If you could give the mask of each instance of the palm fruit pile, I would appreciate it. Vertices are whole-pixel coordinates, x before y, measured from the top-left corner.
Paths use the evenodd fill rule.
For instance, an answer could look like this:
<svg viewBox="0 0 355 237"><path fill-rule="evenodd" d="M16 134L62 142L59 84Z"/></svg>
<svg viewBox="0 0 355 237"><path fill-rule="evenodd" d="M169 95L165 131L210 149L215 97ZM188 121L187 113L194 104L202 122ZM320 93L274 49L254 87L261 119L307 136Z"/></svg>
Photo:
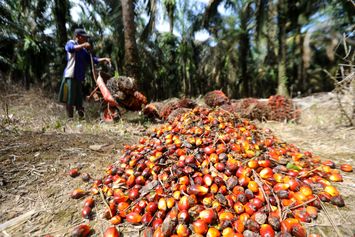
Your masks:
<svg viewBox="0 0 355 237"><path fill-rule="evenodd" d="M140 92L137 90L137 86L136 81L134 78L124 76L120 76L118 77L113 77L109 79L107 79L106 84L107 87L111 94L116 100L120 105L129 110L136 111L140 110L147 104L147 100L145 96Z"/></svg>
<svg viewBox="0 0 355 237"><path fill-rule="evenodd" d="M268 100L268 105L269 109L268 118L269 120L280 121L296 121L298 120L300 116L300 112L298 108L294 105L291 99L280 95L274 95L276 96L271 96Z"/></svg>
<svg viewBox="0 0 355 237"><path fill-rule="evenodd" d="M224 91L219 90L215 90L207 93L206 94L204 98L205 104L213 108L219 106L230 103L230 99L222 92Z"/></svg>
<svg viewBox="0 0 355 237"><path fill-rule="evenodd" d="M90 192L93 196L86 199L82 213L84 218L91 218L93 198L100 200L100 195L108 204L103 216L113 225L125 225L129 224L142 226L142 236L179 236L223 236L227 237L234 236L290 236L303 237L307 235L306 228L300 223L309 222L316 218L323 202L330 202L340 207L345 205L341 195L332 182L342 181L342 177L332 161L324 161L308 152L303 152L295 146L281 141L268 129L259 129L251 122L223 109L212 109L197 107L189 112L176 117L174 121L155 128L146 136L141 138L138 144L126 145L119 160L107 168L105 176L93 182ZM120 236L115 228L110 227L107 233L115 233L115 235L108 234L103 236ZM344 165L340 167L344 171L353 171L350 165ZM78 197L76 192L74 198Z"/></svg>

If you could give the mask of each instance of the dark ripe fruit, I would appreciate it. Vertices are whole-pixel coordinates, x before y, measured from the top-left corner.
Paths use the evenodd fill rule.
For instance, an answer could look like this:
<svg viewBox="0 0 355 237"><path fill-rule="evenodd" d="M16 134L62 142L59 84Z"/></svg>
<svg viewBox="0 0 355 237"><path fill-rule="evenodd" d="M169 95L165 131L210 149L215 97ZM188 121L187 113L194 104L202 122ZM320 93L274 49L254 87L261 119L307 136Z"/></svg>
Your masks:
<svg viewBox="0 0 355 237"><path fill-rule="evenodd" d="M91 231L91 230L90 226L85 224L82 224L74 228L70 236L73 237L85 237L89 236L89 235Z"/></svg>
<svg viewBox="0 0 355 237"><path fill-rule="evenodd" d="M345 172L352 172L353 170L352 166L349 164L342 164L340 167L341 170Z"/></svg>
<svg viewBox="0 0 355 237"><path fill-rule="evenodd" d="M325 160L327 161L323 161L322 164L328 166L333 169L335 168L335 163L334 162L330 160Z"/></svg>
<svg viewBox="0 0 355 237"><path fill-rule="evenodd" d="M281 226L280 219L274 216L269 215L268 219L268 223L272 226L272 228L276 231L280 230Z"/></svg>
<svg viewBox="0 0 355 237"><path fill-rule="evenodd" d="M163 222L164 221L160 218L157 218L153 220L152 225L153 229L157 229Z"/></svg>
<svg viewBox="0 0 355 237"><path fill-rule="evenodd" d="M126 221L133 224L137 224L141 222L142 218L142 216L135 212L131 212L127 214L126 217Z"/></svg>
<svg viewBox="0 0 355 237"><path fill-rule="evenodd" d="M225 166L224 163L219 162L215 164L215 167L218 171L223 172L225 170Z"/></svg>
<svg viewBox="0 0 355 237"><path fill-rule="evenodd" d="M251 219L248 219L245 225L245 228L253 232L254 232L258 233L260 229L260 225L255 221Z"/></svg>
<svg viewBox="0 0 355 237"><path fill-rule="evenodd" d="M197 220L192 223L192 229L194 233L198 234L202 234L202 235L206 234L208 230L208 226L207 223L202 220Z"/></svg>
<svg viewBox="0 0 355 237"><path fill-rule="evenodd" d="M158 207L157 203L155 202L149 202L146 207L146 211L151 213L152 214L153 214L157 211Z"/></svg>
<svg viewBox="0 0 355 237"><path fill-rule="evenodd" d="M133 188L129 190L128 195L129 199L133 201L137 199L139 196L139 190L137 188Z"/></svg>
<svg viewBox="0 0 355 237"><path fill-rule="evenodd" d="M344 207L345 205L345 203L343 199L340 195L336 196L335 196L331 198L330 202L334 205L338 206L339 207Z"/></svg>
<svg viewBox="0 0 355 237"><path fill-rule="evenodd" d="M281 190L279 191L275 194L279 197L277 198L283 199L287 199L291 196L289 196L289 191L287 190Z"/></svg>
<svg viewBox="0 0 355 237"><path fill-rule="evenodd" d="M80 174L77 168L72 168L74 169L69 170L68 174L69 172L69 177L70 175L73 179L74 178L80 175Z"/></svg>
<svg viewBox="0 0 355 237"><path fill-rule="evenodd" d="M275 236L275 232L272 227L271 225L267 224L262 224L260 228L260 233L261 237L273 237Z"/></svg>
<svg viewBox="0 0 355 237"><path fill-rule="evenodd" d="M152 219L152 215L148 212L146 213L142 216L142 220L141 220L143 224L147 224L146 225L150 223Z"/></svg>
<svg viewBox="0 0 355 237"><path fill-rule="evenodd" d="M94 199L91 197L87 197L89 198L85 199L84 203L84 207L86 207L86 206L91 208L94 207L95 203Z"/></svg>
<svg viewBox="0 0 355 237"><path fill-rule="evenodd" d="M188 211L184 210L183 210L179 212L178 215L178 221L179 223L183 223L187 224L188 223L190 218L189 219L189 215Z"/></svg>
<svg viewBox="0 0 355 237"><path fill-rule="evenodd" d="M81 176L82 180L85 182L89 182L91 180L91 176L87 173L83 173Z"/></svg>
<svg viewBox="0 0 355 237"><path fill-rule="evenodd" d="M301 223L297 223L293 225L291 230L291 234L295 237L306 237L307 235L307 233L305 227L300 224Z"/></svg>
<svg viewBox="0 0 355 237"><path fill-rule="evenodd" d="M83 190L79 188L74 190L72 190L74 191L70 194L71 198L76 199L78 199L86 195L86 192Z"/></svg>
<svg viewBox="0 0 355 237"><path fill-rule="evenodd" d="M248 200L245 194L243 193L241 193L237 195L237 200L243 204L243 205L247 203Z"/></svg>
<svg viewBox="0 0 355 237"><path fill-rule="evenodd" d="M90 219L91 217L91 208L89 206L85 206L82 210L82 217L86 219Z"/></svg>
<svg viewBox="0 0 355 237"><path fill-rule="evenodd" d="M120 235L116 228L114 227L110 227L106 229L104 233L104 237L120 237Z"/></svg>
<svg viewBox="0 0 355 237"><path fill-rule="evenodd" d="M166 215L166 211L162 210L158 210L155 215L158 219L159 218L164 219Z"/></svg>
<svg viewBox="0 0 355 237"><path fill-rule="evenodd" d="M135 183L141 185L145 185L146 181L143 175L141 175L136 178Z"/></svg>
<svg viewBox="0 0 355 237"><path fill-rule="evenodd" d="M203 210L203 211L199 213L199 219L200 219L207 223L208 224L210 224L216 220L217 216L214 210L212 209L207 209Z"/></svg>
<svg viewBox="0 0 355 237"><path fill-rule="evenodd" d="M253 191L249 190L251 189L246 189L245 191L245 195L248 200L255 198L254 197L254 195Z"/></svg>

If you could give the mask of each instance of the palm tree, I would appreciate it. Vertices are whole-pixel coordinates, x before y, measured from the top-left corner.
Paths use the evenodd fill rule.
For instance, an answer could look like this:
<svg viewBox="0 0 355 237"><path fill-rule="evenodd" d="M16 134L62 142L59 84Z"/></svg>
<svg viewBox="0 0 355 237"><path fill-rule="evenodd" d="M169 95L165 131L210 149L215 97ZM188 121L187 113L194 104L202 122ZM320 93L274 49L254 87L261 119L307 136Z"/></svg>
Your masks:
<svg viewBox="0 0 355 237"><path fill-rule="evenodd" d="M134 19L134 9L133 0L121 0L122 14L123 23L124 31L125 53L125 70L129 76L131 76L139 80L141 79L140 66L137 47L136 42L136 25Z"/></svg>

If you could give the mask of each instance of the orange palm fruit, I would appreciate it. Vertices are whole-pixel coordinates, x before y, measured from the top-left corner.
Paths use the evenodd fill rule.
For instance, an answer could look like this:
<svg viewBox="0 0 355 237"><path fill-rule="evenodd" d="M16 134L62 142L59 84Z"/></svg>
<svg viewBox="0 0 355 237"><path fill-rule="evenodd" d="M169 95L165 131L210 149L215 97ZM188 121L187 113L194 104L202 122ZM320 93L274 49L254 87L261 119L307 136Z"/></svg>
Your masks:
<svg viewBox="0 0 355 237"><path fill-rule="evenodd" d="M221 235L219 230L213 227L210 227L208 230L207 235L206 233L206 237L220 237Z"/></svg>
<svg viewBox="0 0 355 237"><path fill-rule="evenodd" d="M352 166L349 164L342 164L340 167L341 170L345 172L352 172L353 170Z"/></svg>
<svg viewBox="0 0 355 237"><path fill-rule="evenodd" d="M260 226L260 230L259 232L261 237L273 237L275 236L275 232L271 225L267 224L263 224Z"/></svg>

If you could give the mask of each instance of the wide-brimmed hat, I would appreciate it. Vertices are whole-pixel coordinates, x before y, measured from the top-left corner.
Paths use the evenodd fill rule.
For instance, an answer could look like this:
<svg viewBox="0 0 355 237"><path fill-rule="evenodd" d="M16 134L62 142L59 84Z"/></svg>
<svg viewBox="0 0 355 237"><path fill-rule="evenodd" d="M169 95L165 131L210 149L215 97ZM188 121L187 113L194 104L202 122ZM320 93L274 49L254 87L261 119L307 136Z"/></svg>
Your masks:
<svg viewBox="0 0 355 237"><path fill-rule="evenodd" d="M81 36L88 37L88 36L85 30L81 28L77 28L76 30L75 28L74 34L75 36L80 35Z"/></svg>

